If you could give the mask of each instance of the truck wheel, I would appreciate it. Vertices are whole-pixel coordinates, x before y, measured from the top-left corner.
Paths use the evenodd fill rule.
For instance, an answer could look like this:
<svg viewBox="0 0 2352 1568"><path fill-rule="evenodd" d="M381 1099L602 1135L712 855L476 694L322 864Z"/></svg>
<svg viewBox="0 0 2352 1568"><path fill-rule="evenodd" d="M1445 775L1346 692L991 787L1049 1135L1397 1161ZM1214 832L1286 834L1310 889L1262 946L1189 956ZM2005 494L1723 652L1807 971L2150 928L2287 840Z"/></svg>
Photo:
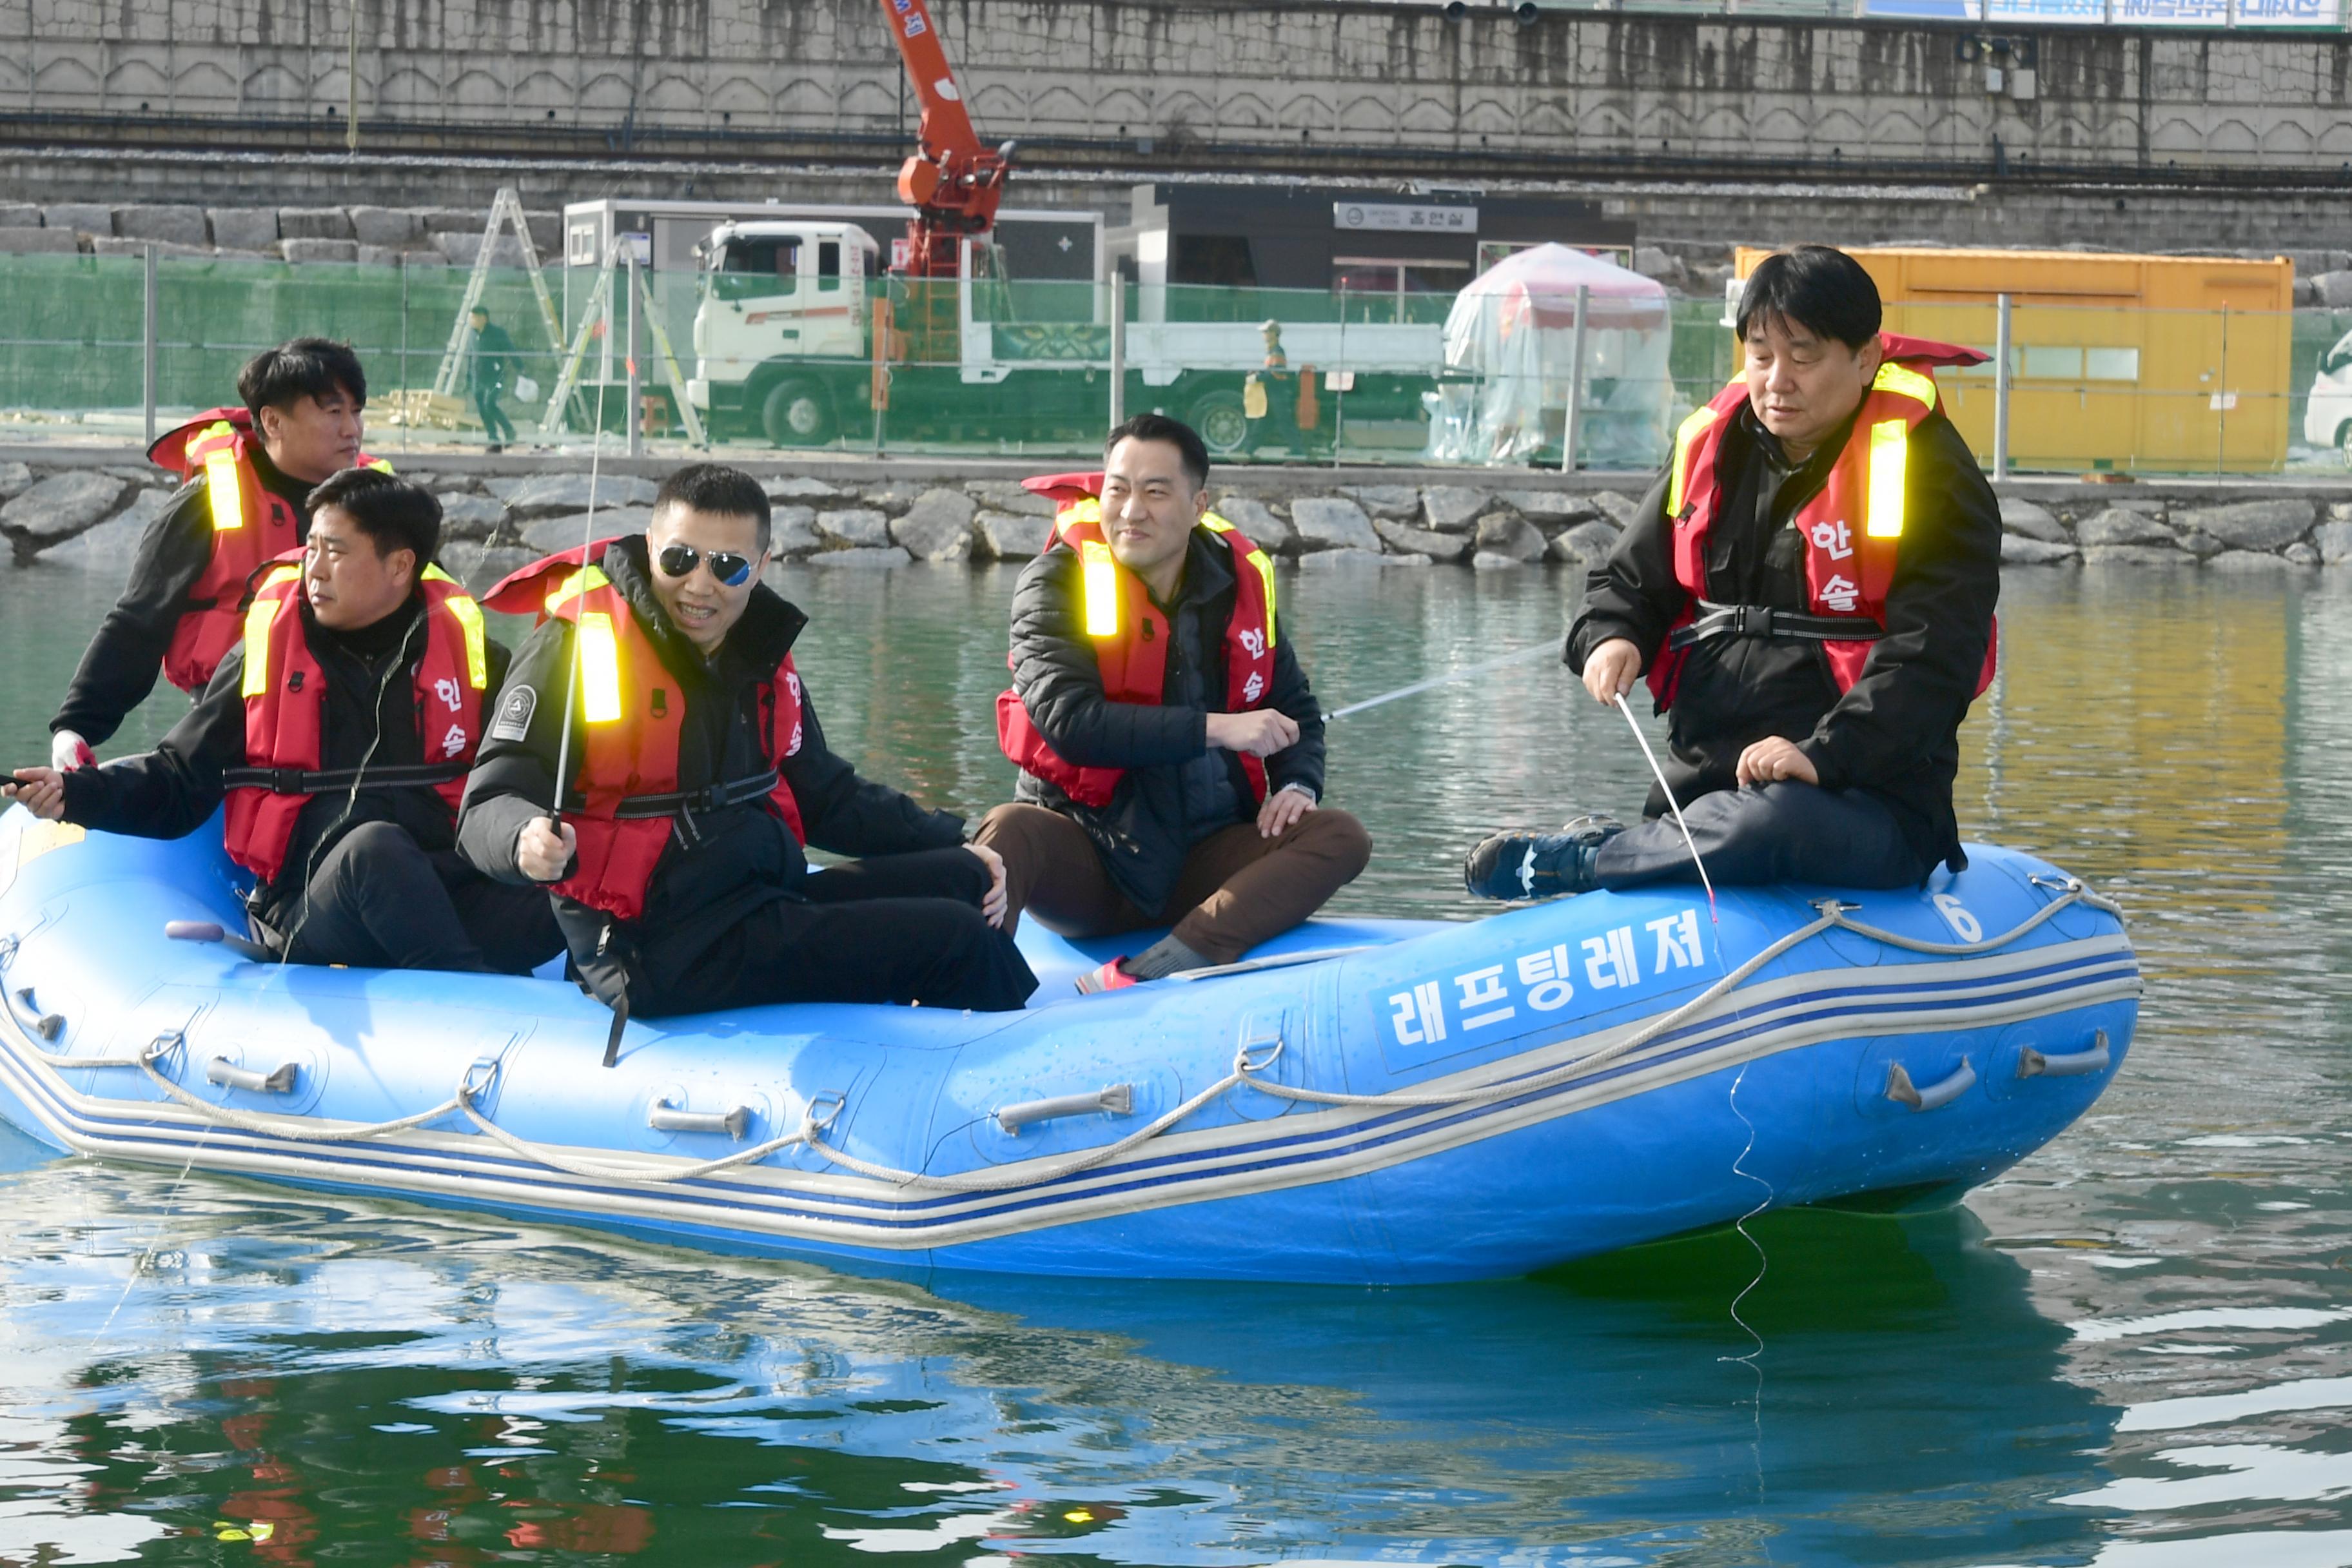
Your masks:
<svg viewBox="0 0 2352 1568"><path fill-rule="evenodd" d="M779 447L814 447L824 445L834 437L835 424L831 398L818 383L802 377L779 382L768 394L762 405L762 426L771 442Z"/></svg>
<svg viewBox="0 0 2352 1568"><path fill-rule="evenodd" d="M2337 430L2337 445L2339 452L2347 468L2352 468L2352 421L2347 421Z"/></svg>
<svg viewBox="0 0 2352 1568"><path fill-rule="evenodd" d="M1252 442L1253 431L1239 391L1221 389L1204 395L1192 405L1188 422L1197 430L1212 457L1227 458L1243 453Z"/></svg>

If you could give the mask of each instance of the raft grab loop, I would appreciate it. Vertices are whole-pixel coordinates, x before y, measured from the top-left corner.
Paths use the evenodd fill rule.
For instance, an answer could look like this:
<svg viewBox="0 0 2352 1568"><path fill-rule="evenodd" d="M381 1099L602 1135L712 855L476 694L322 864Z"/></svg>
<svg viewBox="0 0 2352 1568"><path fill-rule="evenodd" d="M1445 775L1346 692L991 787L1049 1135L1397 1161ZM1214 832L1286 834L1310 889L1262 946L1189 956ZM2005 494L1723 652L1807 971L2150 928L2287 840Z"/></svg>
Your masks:
<svg viewBox="0 0 2352 1568"><path fill-rule="evenodd" d="M755 1112L751 1106L738 1103L722 1112L699 1112L688 1110L682 1093L674 1092L656 1098L648 1110L647 1126L656 1131L726 1134L732 1142L740 1142L747 1136Z"/></svg>
<svg viewBox="0 0 2352 1568"><path fill-rule="evenodd" d="M1943 1079L1923 1089L1916 1086L1901 1062L1889 1062L1885 1097L1888 1100L1906 1106L1916 1112L1933 1111L1951 1102L1978 1082L1978 1075L1969 1058L1963 1056L1957 1069Z"/></svg>
<svg viewBox="0 0 2352 1568"><path fill-rule="evenodd" d="M488 1057L471 1063L449 1100L409 1116L373 1124L321 1127L304 1117L250 1113L204 1100L160 1072L155 1065L184 1048L186 1026L163 1033L133 1057L82 1058L30 1047L32 1058L56 1069L136 1068L170 1099L207 1121L243 1131L308 1144L357 1142L415 1129L455 1111L479 1131L534 1164L591 1181L660 1185L697 1180L798 1146L843 1169L904 1187L947 1193L986 1193L1055 1184L1110 1163L1161 1135L1239 1085L1294 1102L1370 1110L1444 1108L1532 1095L1583 1077L1639 1049L1685 1023L1774 960L1814 936L1836 928L1902 950L1948 956L1985 953L2010 945L2077 903L2119 917L2122 910L2074 878L2033 877L2032 883L2059 895L2010 931L1975 942L1937 942L1903 935L1850 919L1856 906L1828 898L1812 902L1819 918L1781 937L1687 1002L1625 1038L1546 1070L1454 1090L1353 1094L1285 1085L1265 1075L1286 1048L1281 1037L1253 1039L1239 1047L1231 1072L1120 1140L1055 1162L1010 1171L944 1175L898 1170L856 1157L823 1138L845 1107L845 1095L831 1089L811 1097L796 1130L724 1156L682 1165L647 1155L639 1163L581 1160L524 1139L500 1127L477 1106L497 1089L500 1064ZM1012 1105L993 1114L1008 1130L1055 1115L1132 1112L1132 1087L1119 1084L1096 1092ZM2104 1030L2089 1050L2056 1056L2028 1050L2021 1055L2019 1077L2084 1075L2110 1066L2112 1057ZM1924 1091L1912 1085L1898 1065L1890 1072L1889 1097L1930 1110L1950 1101L1978 1080L1966 1062L1958 1071ZM18 938L0 935L0 969L16 954ZM270 1075L245 1074L267 1084L293 1068L291 1063ZM723 1131L740 1108L709 1119ZM30 1005L29 989L10 995L12 1015L20 996Z"/></svg>
<svg viewBox="0 0 2352 1568"><path fill-rule="evenodd" d="M2112 1058L2108 1036L2105 1029L2095 1030L2093 1047L2081 1051L2052 1055L2029 1047L2021 1051L2017 1072L2018 1078L2079 1076L2102 1071L2111 1065Z"/></svg>
<svg viewBox="0 0 2352 1568"><path fill-rule="evenodd" d="M225 1058L215 1056L207 1065L205 1076L210 1083L255 1093L285 1094L292 1092L298 1084L299 1063L288 1060L267 1074L240 1067Z"/></svg>
<svg viewBox="0 0 2352 1568"><path fill-rule="evenodd" d="M1098 1113L1124 1117L1133 1113L1133 1085L1122 1083L1107 1087L1094 1093L1081 1093L1020 1102L998 1110L993 1114L1003 1132L1016 1137L1023 1127L1052 1119Z"/></svg>
<svg viewBox="0 0 2352 1568"><path fill-rule="evenodd" d="M6 991L7 1004L20 1026L45 1041L55 1041L63 1030L65 1020L59 1014L43 1012L38 1006L33 986L26 986Z"/></svg>

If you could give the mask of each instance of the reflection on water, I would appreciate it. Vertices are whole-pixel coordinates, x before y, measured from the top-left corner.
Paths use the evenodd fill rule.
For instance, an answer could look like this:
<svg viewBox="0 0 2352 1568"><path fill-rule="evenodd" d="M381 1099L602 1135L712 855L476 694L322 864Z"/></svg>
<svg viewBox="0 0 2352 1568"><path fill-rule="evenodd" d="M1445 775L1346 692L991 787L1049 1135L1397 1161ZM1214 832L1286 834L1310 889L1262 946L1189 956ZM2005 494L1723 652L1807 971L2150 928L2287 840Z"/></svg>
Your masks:
<svg viewBox="0 0 2352 1568"><path fill-rule="evenodd" d="M929 1289L656 1249L587 1236L44 1158L11 1142L0 1236L0 1561L466 1563L613 1556L741 1564L913 1554L948 1563L1052 1553L1142 1564L1349 1558L1496 1563L2352 1564L2343 1415L2352 1407L2352 1244L2345 1188L2347 910L2352 594L2326 581L2042 573L2007 585L2004 678L1970 725L1959 800L1968 832L2040 850L2125 899L2151 982L2131 1067L2084 1124L1955 1211L1902 1219L1789 1214L1757 1226L1769 1267L1742 1307L1761 1354L1728 1315L1755 1257L1735 1236L1644 1249L1528 1282L1379 1292L942 1279ZM1454 867L1483 831L1639 805L1644 773L1621 722L1539 660L1336 722L1331 795L1367 820L1379 852L1347 908L1469 919ZM1007 572L793 574L788 588L818 616L802 657L835 744L929 800L977 814L1010 786L984 722L1003 671ZM1559 635L1570 584L1562 574L1391 571L1286 578L1285 626L1333 706ZM0 739L24 760L112 584L49 568L0 576ZM134 720L123 746L157 734L179 700L167 693Z"/></svg>

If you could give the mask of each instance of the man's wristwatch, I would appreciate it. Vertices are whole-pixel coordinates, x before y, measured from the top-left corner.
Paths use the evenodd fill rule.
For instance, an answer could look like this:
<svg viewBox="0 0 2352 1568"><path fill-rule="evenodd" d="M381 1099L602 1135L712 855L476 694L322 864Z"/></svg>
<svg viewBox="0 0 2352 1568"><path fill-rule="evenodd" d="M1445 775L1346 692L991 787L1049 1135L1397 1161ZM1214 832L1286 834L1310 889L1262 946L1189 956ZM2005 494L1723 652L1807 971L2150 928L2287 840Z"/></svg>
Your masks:
<svg viewBox="0 0 2352 1568"><path fill-rule="evenodd" d="M1319 795L1313 787L1299 782L1291 782L1282 785L1276 793L1284 791L1293 791L1304 795L1311 805L1319 805Z"/></svg>

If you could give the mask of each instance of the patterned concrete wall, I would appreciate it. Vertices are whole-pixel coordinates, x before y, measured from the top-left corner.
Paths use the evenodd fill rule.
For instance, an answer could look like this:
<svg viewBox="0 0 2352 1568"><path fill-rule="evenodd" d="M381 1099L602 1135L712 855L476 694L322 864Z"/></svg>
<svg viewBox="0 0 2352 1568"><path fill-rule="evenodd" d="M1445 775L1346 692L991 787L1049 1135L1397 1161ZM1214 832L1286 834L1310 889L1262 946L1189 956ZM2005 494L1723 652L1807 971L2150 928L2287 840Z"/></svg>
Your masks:
<svg viewBox="0 0 2352 1568"><path fill-rule="evenodd" d="M1512 154L1978 163L1999 140L2011 162L2336 168L2352 159L2347 38L2054 30L2040 35L2036 97L1986 93L1982 65L1961 61L1954 28L1549 12L1530 26L1495 12L1451 21L1436 6L1304 4L1304 0L939 0L937 10L985 134L1130 145L1164 156L1230 142ZM876 0L358 0L362 114L421 124L624 126L887 140L907 124L898 69ZM343 104L352 0L0 0L0 114L157 113L319 119Z"/></svg>

